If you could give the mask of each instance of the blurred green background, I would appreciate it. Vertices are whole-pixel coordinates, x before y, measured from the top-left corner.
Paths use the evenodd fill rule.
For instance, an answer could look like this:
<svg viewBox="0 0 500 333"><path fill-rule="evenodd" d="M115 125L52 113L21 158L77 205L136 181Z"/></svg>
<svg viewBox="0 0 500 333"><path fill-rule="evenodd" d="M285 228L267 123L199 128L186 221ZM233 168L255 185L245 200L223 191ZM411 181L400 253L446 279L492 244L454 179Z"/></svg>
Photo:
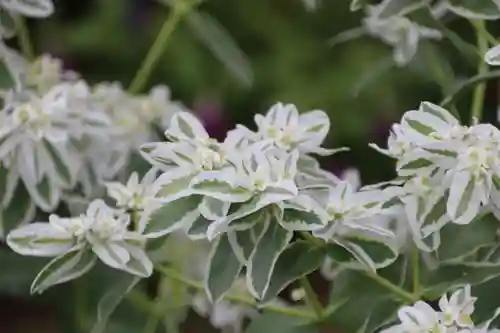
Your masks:
<svg viewBox="0 0 500 333"><path fill-rule="evenodd" d="M365 183L387 180L393 176L392 161L369 148L367 144L371 141L384 145L390 126L404 111L418 107L420 100L439 102L460 78L473 74L473 69L465 66L455 50L446 45L422 44L417 57L409 68L379 70L391 58L391 49L379 41L367 37L333 47L327 41L340 32L360 25L362 12L350 13L348 0L324 0L315 11L308 11L300 0L255 0L249 1L207 0L197 8L197 13L212 29L198 25L190 19L183 21L175 32L148 85L165 84L170 87L174 99L181 101L203 119L214 136L223 138L226 130L239 123L251 126L254 114L264 112L277 101L296 104L300 111L322 109L330 115L331 130L326 147L348 146L352 151L322 159L324 167L336 173L347 167L358 167ZM57 14L46 20L29 20L29 27L38 53L47 52L64 59L66 67L78 71L88 82L119 81L128 85L169 12L169 7L152 0L55 0ZM75 299L86 298L87 312L95 311L97 301L108 282L118 278L111 272L79 280L79 286L92 279L103 283L76 290L73 283L54 288L41 296L28 296L29 285L43 262L1 251L0 284L0 333L38 333L75 332L65 329L83 311L76 306ZM127 311L128 320L137 321L137 328L117 326L108 332L139 332L144 322L144 313ZM452 22L452 28L467 38L471 29L463 22ZM457 105L461 115L467 117L468 99L466 94ZM487 105L496 107L496 88L489 86ZM196 328L192 332L207 332L206 323ZM496 115L493 107L487 117L494 119Z"/></svg>

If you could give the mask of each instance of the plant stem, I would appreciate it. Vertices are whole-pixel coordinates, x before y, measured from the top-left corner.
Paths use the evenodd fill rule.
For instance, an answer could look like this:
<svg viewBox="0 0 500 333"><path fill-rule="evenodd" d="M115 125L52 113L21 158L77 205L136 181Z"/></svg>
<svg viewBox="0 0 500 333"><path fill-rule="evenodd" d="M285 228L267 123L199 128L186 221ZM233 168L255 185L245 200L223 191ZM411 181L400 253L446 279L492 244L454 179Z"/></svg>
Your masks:
<svg viewBox="0 0 500 333"><path fill-rule="evenodd" d="M414 246L413 250L412 251L412 273L413 289L413 293L415 297L419 297L420 291L420 258L418 250L418 248Z"/></svg>
<svg viewBox="0 0 500 333"><path fill-rule="evenodd" d="M19 45L23 54L26 59L30 61L34 59L34 53L33 46L31 42L28 28L25 21L24 17L20 16L21 15L16 15L15 17L16 29L17 27Z"/></svg>
<svg viewBox="0 0 500 333"><path fill-rule="evenodd" d="M301 237L312 244L319 245L323 245L323 241L320 239L315 237L308 232L306 231L301 231L300 234Z"/></svg>
<svg viewBox="0 0 500 333"><path fill-rule="evenodd" d="M163 54L170 38L183 17L191 10L194 4L194 1L189 1L180 0L175 1L168 18L164 23L155 40L134 77L129 87L128 91L133 94L140 92L146 83L159 60Z"/></svg>
<svg viewBox="0 0 500 333"><path fill-rule="evenodd" d="M314 311L315 312L318 319L321 319L323 315L323 307L319 300L308 279L306 275L300 279L300 281L301 285L305 292L306 300L306 301L309 305Z"/></svg>
<svg viewBox="0 0 500 333"><path fill-rule="evenodd" d="M480 54L478 66L478 75L483 75L488 72L488 67L486 63L483 58L484 54L488 51L487 33L484 21L477 20L471 21L476 31L477 39L477 45L479 54ZM471 124L481 120L484 106L484 101L486 88L486 84L483 82L476 86L473 97L471 115Z"/></svg>
<svg viewBox="0 0 500 333"><path fill-rule="evenodd" d="M376 282L385 287L391 291L396 295L406 302L410 302L412 303L417 299L415 296L396 285L391 282L388 280L370 271L364 271L365 275L372 279Z"/></svg>
<svg viewBox="0 0 500 333"><path fill-rule="evenodd" d="M260 309L285 315L299 317L314 320L312 319L316 319L316 315L307 311L303 311L295 308L291 308L285 307L269 304L260 306L251 298L238 295L233 295L229 294L224 296L224 299L230 301L243 304L254 307ZM156 271L157 270L166 276L170 278L180 282L186 285L199 290L204 290L203 284L196 281L190 279L184 276L180 273L170 268L169 267L156 267Z"/></svg>

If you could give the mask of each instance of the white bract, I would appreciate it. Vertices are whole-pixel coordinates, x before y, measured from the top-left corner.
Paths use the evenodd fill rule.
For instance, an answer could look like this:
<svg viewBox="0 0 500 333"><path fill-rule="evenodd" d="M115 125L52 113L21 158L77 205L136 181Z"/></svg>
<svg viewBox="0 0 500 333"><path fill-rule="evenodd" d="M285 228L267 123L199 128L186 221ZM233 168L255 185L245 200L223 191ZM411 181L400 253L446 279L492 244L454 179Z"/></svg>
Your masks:
<svg viewBox="0 0 500 333"><path fill-rule="evenodd" d="M484 60L490 65L493 66L500 66L500 45L497 45L489 50L484 56Z"/></svg>
<svg viewBox="0 0 500 333"><path fill-rule="evenodd" d="M82 275L88 271L94 265L94 255L110 267L143 277L149 276L152 272L152 264L144 251L144 237L138 233L129 231L130 216L109 207L101 200L95 200L89 206L85 214L77 217L61 218L56 215L51 215L48 222L36 222L14 230L7 236L7 244L16 252L25 255L48 257L57 257L45 267L33 283L32 290L46 289L51 285L64 282ZM68 266L57 267L57 263L68 260ZM56 270L47 277L44 272L51 269ZM86 262L80 265L81 257L88 257Z"/></svg>
<svg viewBox="0 0 500 333"><path fill-rule="evenodd" d="M137 172L133 172L125 185L118 182L111 182L105 183L107 190L108 196L114 199L118 208L125 208L134 211L142 212L145 211L149 212L153 211L160 206L155 197L159 189L159 187L155 185L157 170L153 168L143 177L142 182L139 182L139 177Z"/></svg>
<svg viewBox="0 0 500 333"><path fill-rule="evenodd" d="M480 333L495 332L499 331L488 327L494 319L500 314L499 310L496 311L493 317L480 325L475 325L471 318L474 311L474 304L477 298L471 296L470 289L470 285L465 285L464 287L455 291L451 296L449 300L446 294L443 295L439 302L440 311L436 311L429 305L422 301L418 301L412 306L406 306L399 309L398 313L398 317L400 324L395 325L381 331L381 333L448 333L454 332L467 333Z"/></svg>
<svg viewBox="0 0 500 333"><path fill-rule="evenodd" d="M403 187L403 193L400 197L404 204L411 226L417 226L423 238L439 230L447 223L468 224L485 208L498 205L499 178L500 174L499 164L500 132L494 127L488 124L479 124L468 127L462 125L447 110L424 101L418 111L409 111L404 114L400 124L395 125L398 130L397 140L391 135L388 150L376 149L398 160L397 165L398 175L407 182ZM439 210L444 200L446 211ZM409 143L402 145L395 142ZM404 145L404 149L398 148Z"/></svg>
<svg viewBox="0 0 500 333"><path fill-rule="evenodd" d="M408 306L401 308L398 312L398 317L401 322L400 324L394 326L384 330L380 333L430 333L446 333L447 331L445 325L441 322L439 314L429 305L422 301L418 301L412 306Z"/></svg>
<svg viewBox="0 0 500 333"><path fill-rule="evenodd" d="M405 66L414 58L418 50L419 41L424 39L435 40L440 40L442 36L441 32L438 30L422 26L414 22L403 16L394 16L382 18L377 15L377 8L369 7L368 16L364 19L363 24L369 35L379 38L387 44L393 47L393 58L396 64L400 66Z"/></svg>

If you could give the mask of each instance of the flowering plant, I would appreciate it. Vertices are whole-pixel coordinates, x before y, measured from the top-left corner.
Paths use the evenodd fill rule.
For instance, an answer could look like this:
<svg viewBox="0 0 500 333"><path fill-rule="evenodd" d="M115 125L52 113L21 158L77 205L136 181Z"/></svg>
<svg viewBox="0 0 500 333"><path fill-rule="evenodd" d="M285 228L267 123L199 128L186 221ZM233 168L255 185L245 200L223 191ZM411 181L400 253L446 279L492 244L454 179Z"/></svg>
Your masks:
<svg viewBox="0 0 500 333"><path fill-rule="evenodd" d="M374 5L361 0L352 1L351 10L365 10L362 28L337 36L337 43L365 33L392 47L391 58L398 67L409 66L416 58L421 43L448 40L478 62L478 75L462 84L456 92L476 84L469 124L460 120L453 104L455 92L438 104L425 101L392 126L385 147L370 143L371 148L395 161L396 179L363 186L356 171L338 177L320 167L317 156L330 156L348 149L323 147L331 123L327 114L320 110L300 112L293 104L274 103L265 114L256 114L254 130L238 124L222 142L210 137L200 120L180 103L171 101L168 87L156 86L147 94L139 94L159 55L155 45L128 90L117 83L88 84L79 74L64 70L59 60L46 55L33 57L22 16L47 17L55 10L51 0L0 1L1 38L9 38L19 32L22 55L0 41L0 51L13 84L1 94L3 108L0 114L0 237L13 251L24 256L52 258L35 274L30 293L39 294L93 274L104 266L121 280L106 291L98 307L96 324L83 320L79 329L103 332L109 318L124 296L146 304L153 318L146 327L153 333L162 317L169 332L177 330L190 308L210 320L215 328L237 332L255 330L268 314L289 316L283 331L317 332L328 323L347 332L439 333L494 332L500 309L481 307L482 297L500 275L498 231L500 224L500 129L482 121L485 80L493 77L487 66L500 65L500 47L483 21L500 19L500 1L471 2L466 0L420 1L384 0ZM477 33L478 50L445 27L447 17L470 20ZM329 304L319 300L308 276L318 270L332 283ZM174 0L167 28L193 12L196 2ZM139 290L144 280L155 275L162 276L153 301ZM133 170L131 160L140 157L149 164L147 173ZM286 299L288 287L300 284ZM307 2L309 8L320 7L320 3ZM165 43L161 33L156 43ZM160 126L165 137L157 133ZM18 29L9 26L10 19Z"/></svg>

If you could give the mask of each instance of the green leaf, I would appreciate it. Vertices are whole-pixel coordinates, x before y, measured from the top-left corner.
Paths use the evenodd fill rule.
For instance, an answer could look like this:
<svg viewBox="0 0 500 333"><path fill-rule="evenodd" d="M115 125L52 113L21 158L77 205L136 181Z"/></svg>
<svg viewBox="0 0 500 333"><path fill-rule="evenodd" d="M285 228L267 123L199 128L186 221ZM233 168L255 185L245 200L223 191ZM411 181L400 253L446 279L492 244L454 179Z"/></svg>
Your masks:
<svg viewBox="0 0 500 333"><path fill-rule="evenodd" d="M14 193L15 200L11 200L9 204L5 207L1 208L0 215L0 238L5 238L9 232L23 224L31 221L35 217L36 208L32 200L23 183L18 183Z"/></svg>
<svg viewBox="0 0 500 333"><path fill-rule="evenodd" d="M91 333L102 333L105 331L108 321L115 310L120 303L129 291L134 288L141 279L141 278L135 276L129 275L124 275L121 279L114 284L113 288L108 291L101 299L98 305L96 322L91 331Z"/></svg>
<svg viewBox="0 0 500 333"><path fill-rule="evenodd" d="M280 255L275 265L270 281L269 285L263 298L262 303L271 301L286 287L291 283L296 280L311 273L320 267L323 262L325 254L325 250L317 246L313 246L309 243L304 241L297 241L288 245L286 248Z"/></svg>
<svg viewBox="0 0 500 333"><path fill-rule="evenodd" d="M441 264L437 269L424 271L421 275L421 284L424 286L423 291L425 295L432 299L436 299L446 292L457 288L466 284L477 285L488 281L499 276L500 276L500 265L484 264L473 262L466 262L468 263L446 264Z"/></svg>
<svg viewBox="0 0 500 333"><path fill-rule="evenodd" d="M205 285L205 290L209 299L214 303L220 300L224 295L232 286L234 282L238 277L243 266L234 253L232 249L226 234L223 234L217 239L210 252L204 281Z"/></svg>
<svg viewBox="0 0 500 333"><path fill-rule="evenodd" d="M441 243L437 253L438 258L441 262L454 261L459 260L463 257L472 253L482 247L493 245L498 242L497 233L500 222L495 218L493 214L490 214L475 220L466 225L458 225L450 223L441 230Z"/></svg>
<svg viewBox="0 0 500 333"><path fill-rule="evenodd" d="M76 249L62 255L54 259L48 263L36 277L32 284L31 289L32 294L45 292L44 291L54 285L70 281L82 276L89 271L94 265L96 261L96 257L92 251L88 248L81 249Z"/></svg>
<svg viewBox="0 0 500 333"><path fill-rule="evenodd" d="M393 16L404 15L421 7L426 6L422 0L385 0L383 2L384 6L379 6L380 10L377 15L382 19L389 18Z"/></svg>
<svg viewBox="0 0 500 333"><path fill-rule="evenodd" d="M187 17L187 22L197 36L206 46L241 83L246 86L250 86L253 81L253 73L249 62L246 56L237 45L236 41L230 36L227 32L213 17L201 12L196 12L192 11Z"/></svg>
<svg viewBox="0 0 500 333"><path fill-rule="evenodd" d="M212 180L205 180L198 182L191 183L191 187L196 194L208 196L224 201L235 202L243 202L248 200L252 197L252 192L242 187L234 187L230 184L224 181L216 180L210 179Z"/></svg>
<svg viewBox="0 0 500 333"><path fill-rule="evenodd" d="M429 6L426 6L412 12L408 16L409 19L421 25L439 30L445 38L447 38L460 53L465 59L470 66L474 68L476 67L479 55L478 54L475 46L469 43L463 39L460 35L448 28L439 20L435 18L432 14Z"/></svg>
<svg viewBox="0 0 500 333"><path fill-rule="evenodd" d="M199 214L199 215L196 219L191 225L187 231L187 236L193 240L203 239L207 237L207 234L208 228L212 222L204 217L203 215Z"/></svg>
<svg viewBox="0 0 500 333"><path fill-rule="evenodd" d="M402 304L390 291L361 272L353 270L345 270L337 274L334 281L330 295L329 306L333 312L327 319L330 326L340 332L355 332L372 333L377 331L380 327L385 325L394 320L397 311ZM400 287L404 287L406 283L407 262L406 258L400 258L396 263L379 271L378 275Z"/></svg>
<svg viewBox="0 0 500 333"><path fill-rule="evenodd" d="M470 19L489 20L495 20L500 18L500 8L491 0L487 1L465 0L449 0L448 8L457 15Z"/></svg>
<svg viewBox="0 0 500 333"><path fill-rule="evenodd" d="M0 91L3 91L11 89L14 86L15 82L11 72L8 68L6 63L3 58L2 60L1 58L0 65ZM9 23L4 18L5 16L9 16L6 11L0 11L0 25L5 28L5 25Z"/></svg>
<svg viewBox="0 0 500 333"><path fill-rule="evenodd" d="M321 228L324 224L324 221L314 212L310 211L306 211L288 208L289 209L285 208L283 214L282 218L278 221L282 226L284 228L291 231L309 231Z"/></svg>
<svg viewBox="0 0 500 333"><path fill-rule="evenodd" d="M440 103L441 106L445 107L450 104L455 100L457 96L461 94L464 90L473 88L476 85L481 83L485 81L496 79L500 77L500 70L494 70L496 71L491 71L485 74L480 74L472 77L464 81L462 81L454 87L454 88Z"/></svg>
<svg viewBox="0 0 500 333"><path fill-rule="evenodd" d="M319 332L319 328L309 323L307 319L283 315L269 312L266 312L251 321L244 333L262 333L260 332L269 333L314 333Z"/></svg>
<svg viewBox="0 0 500 333"><path fill-rule="evenodd" d="M396 260L398 253L392 246L376 239L371 239L367 237L358 237L352 236L339 239L334 239L335 243L329 243L327 247L327 254L331 259L347 268L361 268L373 270L387 266Z"/></svg>
<svg viewBox="0 0 500 333"><path fill-rule="evenodd" d="M193 179L194 175L190 175L183 177L172 180L166 184L162 186L161 190L159 190L157 196L158 198L170 201L171 199L175 200L189 195L191 194L190 185L192 179Z"/></svg>
<svg viewBox="0 0 500 333"><path fill-rule="evenodd" d="M44 146L51 158L55 171L62 181L65 186L70 187L74 184L75 180L75 175L73 171L71 171L76 169L70 165L69 156L64 156L64 152L60 151L54 146L46 140L44 142Z"/></svg>
<svg viewBox="0 0 500 333"><path fill-rule="evenodd" d="M269 226L265 228L258 240L252 253L248 261L246 279L247 277L247 285L251 293L259 299L263 299L269 286L276 263L280 255L284 250L290 241L293 235L293 233L282 228L280 224L275 221L270 221Z"/></svg>
<svg viewBox="0 0 500 333"><path fill-rule="evenodd" d="M255 246L254 232L250 229L239 231L228 231L227 236L233 251L240 261L245 265L249 258Z"/></svg>
<svg viewBox="0 0 500 333"><path fill-rule="evenodd" d="M153 212L153 213L147 222L144 229L144 234L149 238L159 237L184 227L190 226L200 215L198 209L198 207L202 199L201 196L192 195L187 197L181 198L163 205L162 207Z"/></svg>
<svg viewBox="0 0 500 333"><path fill-rule="evenodd" d="M0 261L2 264L2 271L0 275L0 292L2 295L23 296L28 296L31 282L32 284L33 276L37 275L43 267L47 264L48 260L44 258L28 257L21 257L7 248L0 248Z"/></svg>
<svg viewBox="0 0 500 333"><path fill-rule="evenodd" d="M60 194L58 190L52 180L45 176L39 183L33 186L33 184L25 184L26 188L34 202L39 208L46 212L52 212L56 207L59 202L59 198Z"/></svg>

